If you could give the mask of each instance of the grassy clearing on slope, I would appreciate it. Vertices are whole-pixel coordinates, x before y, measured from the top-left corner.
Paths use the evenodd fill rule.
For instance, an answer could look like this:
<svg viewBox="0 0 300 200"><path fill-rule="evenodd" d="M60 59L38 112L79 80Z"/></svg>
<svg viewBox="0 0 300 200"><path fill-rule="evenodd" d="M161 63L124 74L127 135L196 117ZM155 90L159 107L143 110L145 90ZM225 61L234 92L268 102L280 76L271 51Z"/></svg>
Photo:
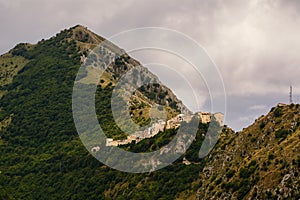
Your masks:
<svg viewBox="0 0 300 200"><path fill-rule="evenodd" d="M5 54L0 57L0 86L6 85L11 83L13 78L28 62L28 60L21 56L13 56L9 53Z"/></svg>

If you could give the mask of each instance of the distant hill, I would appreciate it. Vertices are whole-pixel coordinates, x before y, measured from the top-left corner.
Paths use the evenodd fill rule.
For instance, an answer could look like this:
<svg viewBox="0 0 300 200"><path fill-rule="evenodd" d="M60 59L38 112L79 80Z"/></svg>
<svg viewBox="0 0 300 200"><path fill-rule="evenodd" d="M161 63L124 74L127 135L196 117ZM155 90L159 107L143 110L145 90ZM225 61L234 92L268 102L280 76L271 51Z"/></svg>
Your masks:
<svg viewBox="0 0 300 200"><path fill-rule="evenodd" d="M300 104L292 105L279 105L273 108L266 116L262 116L255 121L252 125L240 132L233 134L226 134L225 132L221 135L220 139L206 162L205 166L199 178L202 182L202 186L198 190L197 195L199 199L300 199L300 178L299 174L300 170Z"/></svg>
<svg viewBox="0 0 300 200"><path fill-rule="evenodd" d="M0 58L0 199L142 199L299 199L300 181L299 171L300 165L300 118L300 105L287 105L274 107L268 114L257 119L254 124L237 133L224 125L218 143L207 157L199 160L198 153L210 123L199 123L197 134L195 139L186 153L170 166L155 172L140 174L133 174L116 171L102 164L87 151L81 142L74 125L72 113L72 90L78 69L85 62L89 52L105 39L80 25L64 30L48 40L42 40L36 44L19 44ZM101 77L95 98L96 109L99 121L107 136L118 140L126 137L127 133L122 132L114 122L109 105L113 88L123 74L141 63L126 54L116 58ZM168 118L172 118L181 112L189 112L179 99L166 87L161 83L139 88L130 100L131 116L136 123L142 126L149 124L149 113L151 105L160 104L168 111ZM133 152L147 152L156 150L167 144L176 135L176 129L168 129L138 143L133 142L120 147ZM87 83L93 78L92 67L81 79ZM158 78L145 68L149 78ZM112 43L109 48L122 51Z"/></svg>

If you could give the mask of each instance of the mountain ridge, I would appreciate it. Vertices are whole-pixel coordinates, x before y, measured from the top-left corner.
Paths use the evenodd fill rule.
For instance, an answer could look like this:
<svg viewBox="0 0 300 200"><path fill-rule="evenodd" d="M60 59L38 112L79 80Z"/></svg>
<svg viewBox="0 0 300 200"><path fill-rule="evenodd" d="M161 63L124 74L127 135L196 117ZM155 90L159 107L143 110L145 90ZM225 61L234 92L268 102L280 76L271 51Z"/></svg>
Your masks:
<svg viewBox="0 0 300 200"><path fill-rule="evenodd" d="M43 40L35 45L21 43L0 58L1 75L0 82L0 132L0 199L160 199L299 199L300 170L300 105L279 105L271 109L269 113L256 120L252 125L237 133L225 126L216 145L207 157L199 159L199 151L208 129L210 123L200 123L195 139L184 155L167 167L158 171L141 174L124 173L107 167L94 158L82 144L76 131L72 116L72 90L77 72L83 61L83 56L87 56L94 44L102 39L95 36L88 37L83 26L77 26L59 33L48 40ZM126 72L125 66L140 64L126 54L117 61L119 72L112 66L100 82L96 92L95 102L99 122L103 122L106 134L119 139L123 137L113 120L109 106L113 86L118 80L118 76ZM133 115L137 123L143 125L147 124L146 113L138 114L151 106L146 103L162 103L165 99L152 94L156 88L158 92L164 91L162 87L152 86L137 92L132 101ZM168 143L176 134L176 129L169 129L135 144L135 142L119 147L132 152L148 152L157 150ZM174 99L173 108L169 106L171 111L169 118L179 113L176 109L176 100ZM82 41L76 41L71 37L78 38ZM82 40L91 42L86 44Z"/></svg>
<svg viewBox="0 0 300 200"><path fill-rule="evenodd" d="M238 133L230 135L222 135L219 141L223 145L217 145L211 153L215 158L208 161L207 166L203 171L202 178L210 178L211 182L206 182L207 187L199 188L198 193L198 198L202 199L208 196L213 197L212 199L251 199L290 198L299 196L300 180L298 175L300 163L300 157L296 152L300 153L300 138L299 119L300 110L299 104L281 105L274 106L266 116L261 116L251 125ZM231 164L232 161L237 164ZM288 176L289 182L286 181ZM298 159L298 164L295 163ZM217 192L224 191L221 193Z"/></svg>

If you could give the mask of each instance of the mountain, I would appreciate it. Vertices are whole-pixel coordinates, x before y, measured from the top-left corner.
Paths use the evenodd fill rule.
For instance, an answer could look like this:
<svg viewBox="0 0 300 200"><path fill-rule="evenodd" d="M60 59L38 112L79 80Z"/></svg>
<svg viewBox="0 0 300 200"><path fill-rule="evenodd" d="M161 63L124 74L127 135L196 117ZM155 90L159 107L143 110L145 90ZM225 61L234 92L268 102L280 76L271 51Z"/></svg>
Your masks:
<svg viewBox="0 0 300 200"><path fill-rule="evenodd" d="M199 178L202 182L202 185L197 192L198 199L299 199L300 195L300 178L299 174L300 170L300 108L299 104L295 105L294 104L288 105L279 104L270 111L266 116L262 116L255 121L252 125L240 132L233 134L228 134L224 132L220 139L207 160L204 168Z"/></svg>
<svg viewBox="0 0 300 200"><path fill-rule="evenodd" d="M19 44L10 51L0 57L0 199L299 199L299 177L300 159L299 154L300 110L299 105L279 105L272 109L270 113L257 119L254 124L237 133L225 126L215 147L207 157L201 159L197 156L211 122L200 122L195 139L186 153L169 166L160 170L148 173L136 174L121 172L107 167L94 158L84 146L79 138L73 121L72 110L72 96L74 81L79 68L89 61L89 53L105 40L81 25L77 26L64 30L47 40L42 40L34 45L25 43ZM115 139L124 139L129 134L122 131L114 121L110 105L111 96L114 88L123 75L141 64L112 43L108 43L107 51L122 52L122 56L116 56L113 63L107 68L100 79L95 96L95 103L98 120L106 135ZM142 68L148 78L158 82L137 89L129 102L132 120L144 128L150 121L152 108L159 103L168 114L166 119L172 119L181 112L190 113L178 98L151 73L146 68ZM146 138L138 143L134 141L119 147L132 152L147 152L154 151L169 143L176 134L178 128L174 127L162 131L150 138ZM80 80L87 84L93 79L94 68L90 67L80 76Z"/></svg>
<svg viewBox="0 0 300 200"><path fill-rule="evenodd" d="M47 40L42 40L36 44L21 43L0 57L1 71L0 132L1 157L0 162L0 183L1 198L8 199L36 199L61 198L59 199L107 198L113 195L108 192L119 186L118 181L114 181L112 177L118 177L124 181L138 184L145 175L135 175L118 172L105 166L95 159L85 148L81 142L74 125L72 113L72 93L77 71L91 50L97 46L103 39L82 26L77 26L64 30ZM125 54L109 68L101 79L96 94L96 104L98 119L107 136L117 139L126 137L127 133L123 133L114 122L109 105L114 84L123 73L139 63ZM142 125L148 120L147 109L154 104L161 104L168 112L168 118L175 116L181 111L185 109L183 105L169 89L161 84L154 84L134 93L131 106L134 120ZM169 196L168 187L160 193ZM154 183L159 190L161 183ZM149 77L156 77L148 72ZM119 49L113 45L109 47ZM157 179L158 173L154 179Z"/></svg>

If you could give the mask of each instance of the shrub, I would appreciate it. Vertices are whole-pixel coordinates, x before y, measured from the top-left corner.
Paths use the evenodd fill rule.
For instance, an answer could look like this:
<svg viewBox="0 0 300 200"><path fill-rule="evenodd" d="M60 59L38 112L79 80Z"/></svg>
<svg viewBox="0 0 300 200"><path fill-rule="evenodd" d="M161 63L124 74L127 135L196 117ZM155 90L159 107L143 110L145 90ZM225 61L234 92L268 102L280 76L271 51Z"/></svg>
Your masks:
<svg viewBox="0 0 300 200"><path fill-rule="evenodd" d="M226 188L224 189L227 191L229 191L231 188L233 191L233 192L237 190L238 190L239 186L239 182L235 180L230 182L229 181L226 185L226 183L222 183L221 186L222 189Z"/></svg>
<svg viewBox="0 0 300 200"><path fill-rule="evenodd" d="M248 166L251 167L251 166L255 166L257 163L257 161L256 160L252 160Z"/></svg>
<svg viewBox="0 0 300 200"><path fill-rule="evenodd" d="M282 138L284 138L282 139L286 138L289 132L287 129L281 129L275 132L275 136L277 139Z"/></svg>
<svg viewBox="0 0 300 200"><path fill-rule="evenodd" d="M256 137L252 137L250 140L251 143L253 143L257 142L257 138Z"/></svg>
<svg viewBox="0 0 300 200"><path fill-rule="evenodd" d="M230 181L230 185L233 191L233 192L239 189L240 187L240 183L236 180L231 182Z"/></svg>
<svg viewBox="0 0 300 200"><path fill-rule="evenodd" d="M282 109L279 107L277 107L274 111L274 116L276 117L280 117L283 113L282 114Z"/></svg>
<svg viewBox="0 0 300 200"><path fill-rule="evenodd" d="M248 192L249 192L251 188L248 186L244 186L245 187L241 187L239 190L237 194L237 198L239 199L243 199Z"/></svg>
<svg viewBox="0 0 300 200"><path fill-rule="evenodd" d="M267 171L268 169L266 162L263 162L262 169L263 171Z"/></svg>
<svg viewBox="0 0 300 200"><path fill-rule="evenodd" d="M263 129L265 127L266 123L263 121L261 122L259 127L261 128L259 129Z"/></svg>
<svg viewBox="0 0 300 200"><path fill-rule="evenodd" d="M226 173L226 176L229 180L229 178L233 177L236 171L232 169L230 170Z"/></svg>
<svg viewBox="0 0 300 200"><path fill-rule="evenodd" d="M273 153L270 153L268 156L268 160L273 160L275 157Z"/></svg>
<svg viewBox="0 0 300 200"><path fill-rule="evenodd" d="M221 177L216 180L216 185L218 185L222 182L222 178Z"/></svg>
<svg viewBox="0 0 300 200"><path fill-rule="evenodd" d="M255 172L257 163L254 159L247 167L243 167L240 169L240 173L239 174L240 178L245 178L245 179L250 177L252 173L253 174Z"/></svg>
<svg viewBox="0 0 300 200"><path fill-rule="evenodd" d="M240 173L239 174L240 178L250 178L248 177L252 174L250 174L248 169L243 167L243 168L240 169Z"/></svg>
<svg viewBox="0 0 300 200"><path fill-rule="evenodd" d="M217 175L215 173L211 178L211 182L212 182L216 179Z"/></svg>

